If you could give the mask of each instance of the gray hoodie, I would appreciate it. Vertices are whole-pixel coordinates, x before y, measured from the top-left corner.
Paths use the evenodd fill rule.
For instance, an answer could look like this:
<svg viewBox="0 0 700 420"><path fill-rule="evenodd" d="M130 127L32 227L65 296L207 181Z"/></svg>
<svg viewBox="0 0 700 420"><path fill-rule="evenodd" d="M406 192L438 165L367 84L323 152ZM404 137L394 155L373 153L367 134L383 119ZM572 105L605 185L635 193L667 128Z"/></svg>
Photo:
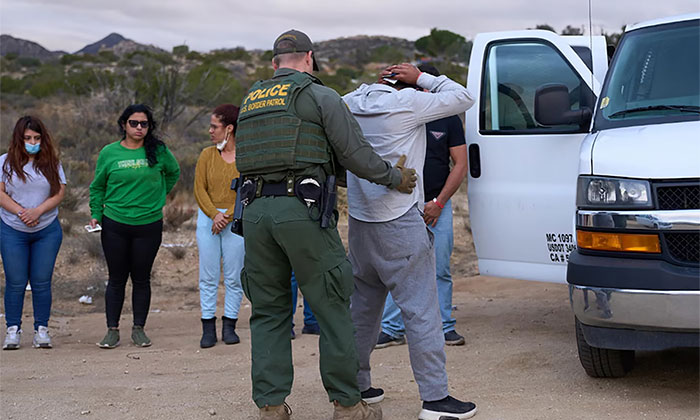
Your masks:
<svg viewBox="0 0 700 420"><path fill-rule="evenodd" d="M412 194L405 194L374 184L348 173L347 182L349 213L355 219L367 222L383 222L393 220L403 215L415 204L422 210L424 201L422 173L426 150L426 137L425 124L431 121L462 113L473 105L474 99L466 88L444 76L436 77L423 72L418 79L417 85L429 92L423 92L409 88L397 90L390 86L382 84L364 85L342 97L359 123L365 138L379 155L394 165L402 154L407 155L406 167L415 169L418 175L418 183Z"/></svg>

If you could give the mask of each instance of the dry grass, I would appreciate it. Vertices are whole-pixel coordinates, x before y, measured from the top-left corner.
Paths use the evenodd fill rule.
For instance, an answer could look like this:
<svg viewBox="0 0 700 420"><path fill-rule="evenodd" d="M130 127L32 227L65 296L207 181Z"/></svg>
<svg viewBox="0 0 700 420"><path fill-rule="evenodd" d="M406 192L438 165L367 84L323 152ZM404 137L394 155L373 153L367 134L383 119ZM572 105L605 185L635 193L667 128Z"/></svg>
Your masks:
<svg viewBox="0 0 700 420"><path fill-rule="evenodd" d="M69 265L73 266L77 264L81 261L81 258L78 252L77 252L73 249L68 256L67 260L66 260Z"/></svg>
<svg viewBox="0 0 700 420"><path fill-rule="evenodd" d="M71 184L67 184L64 197L60 204L60 209L65 211L76 212L81 205L87 200L88 196L88 191L87 187L83 187L75 186Z"/></svg>
<svg viewBox="0 0 700 420"><path fill-rule="evenodd" d="M196 210L191 206L191 195L186 193L179 193L164 207L163 211L164 231L176 231L185 223L191 220L195 214Z"/></svg>
<svg viewBox="0 0 700 420"><path fill-rule="evenodd" d="M86 254L93 258L98 259L104 259L104 254L102 246L99 235L95 234L86 235L80 242Z"/></svg>
<svg viewBox="0 0 700 420"><path fill-rule="evenodd" d="M176 260L181 260L185 258L187 254L187 249L183 246L173 246L167 248L172 255Z"/></svg>

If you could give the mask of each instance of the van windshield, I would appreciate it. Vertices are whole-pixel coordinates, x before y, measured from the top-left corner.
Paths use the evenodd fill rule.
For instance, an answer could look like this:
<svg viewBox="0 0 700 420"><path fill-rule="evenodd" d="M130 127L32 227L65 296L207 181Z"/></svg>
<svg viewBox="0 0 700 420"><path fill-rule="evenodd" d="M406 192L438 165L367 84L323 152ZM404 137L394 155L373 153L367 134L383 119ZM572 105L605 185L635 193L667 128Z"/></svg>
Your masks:
<svg viewBox="0 0 700 420"><path fill-rule="evenodd" d="M682 22L662 25L631 31L624 36L610 70L600 99L594 130L617 127L694 120L700 119L700 19Z"/></svg>

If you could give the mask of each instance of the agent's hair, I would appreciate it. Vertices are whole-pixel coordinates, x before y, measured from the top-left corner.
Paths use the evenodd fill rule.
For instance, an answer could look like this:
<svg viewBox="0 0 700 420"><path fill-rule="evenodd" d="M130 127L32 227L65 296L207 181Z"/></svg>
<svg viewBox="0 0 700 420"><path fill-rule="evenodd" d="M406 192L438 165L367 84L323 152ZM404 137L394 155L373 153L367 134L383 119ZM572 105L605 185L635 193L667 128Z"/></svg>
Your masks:
<svg viewBox="0 0 700 420"><path fill-rule="evenodd" d="M144 147L149 167L152 167L158 163L157 158L157 153L160 148L165 148L165 143L158 138L156 134L157 125L154 119L152 111L146 104L132 104L125 109L117 121L122 137L122 141L126 136L126 131L125 127L130 116L136 113L143 113L147 116L148 124L148 129L144 139Z"/></svg>
<svg viewBox="0 0 700 420"><path fill-rule="evenodd" d="M235 135L237 128L237 122L239 114L239 107L231 104L221 104L214 109L213 113L222 123L224 127L229 125L233 125L233 134Z"/></svg>
<svg viewBox="0 0 700 420"><path fill-rule="evenodd" d="M24 116L19 118L15 126L10 144L8 149L7 156L2 168L3 176L9 181L14 173L23 182L27 182L27 175L24 170L24 166L29 162L30 156L25 147L24 134L27 129L33 130L41 135L40 149L38 153L32 156L34 159L33 164L35 171L43 174L50 186L49 197L54 196L60 191L59 160L57 149L53 145L52 137L40 119L32 116Z"/></svg>

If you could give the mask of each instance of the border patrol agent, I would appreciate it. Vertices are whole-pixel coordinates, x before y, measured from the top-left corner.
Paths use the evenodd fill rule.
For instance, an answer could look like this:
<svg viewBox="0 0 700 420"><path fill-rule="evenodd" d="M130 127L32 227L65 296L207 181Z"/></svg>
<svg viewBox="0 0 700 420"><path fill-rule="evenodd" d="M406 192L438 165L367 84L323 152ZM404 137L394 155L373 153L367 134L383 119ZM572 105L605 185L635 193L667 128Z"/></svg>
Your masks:
<svg viewBox="0 0 700 420"><path fill-rule="evenodd" d="M334 419L381 419L381 408L370 406L362 400L357 381L358 363L349 308L350 296L354 288L352 270L336 228L337 214L334 210L335 176L343 183L346 168L361 178L410 194L416 183L415 170L403 168L400 161L395 167L380 157L365 140L358 124L338 94L309 73L318 69L309 37L300 31L290 30L277 37L273 49L274 78L255 83L242 102L237 129L237 165L245 184L255 186L242 195L247 202L242 218L246 255L241 279L245 294L252 304L251 327L253 400L260 409L260 419L290 419L291 410L284 400L291 391L293 372L289 326L292 318L290 278L292 270L320 325L320 367L323 384L334 406ZM323 228L324 214L334 213L328 227Z"/></svg>

